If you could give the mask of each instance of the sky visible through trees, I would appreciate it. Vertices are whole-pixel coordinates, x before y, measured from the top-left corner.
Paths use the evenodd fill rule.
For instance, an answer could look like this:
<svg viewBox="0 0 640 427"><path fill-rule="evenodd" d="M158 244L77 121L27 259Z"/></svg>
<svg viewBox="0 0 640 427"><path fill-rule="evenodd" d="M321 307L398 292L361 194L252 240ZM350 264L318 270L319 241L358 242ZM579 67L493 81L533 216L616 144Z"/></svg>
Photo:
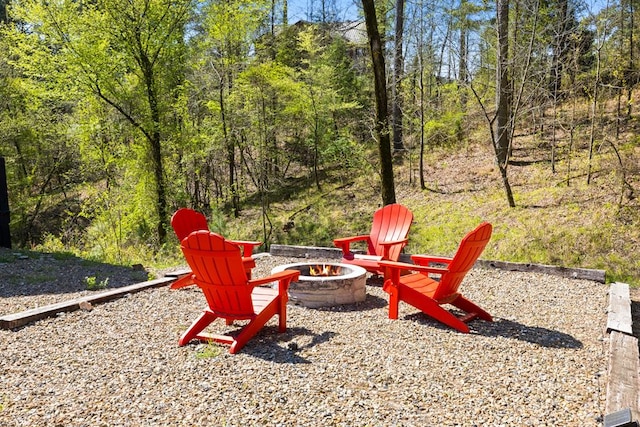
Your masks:
<svg viewBox="0 0 640 427"><path fill-rule="evenodd" d="M288 5L289 11L289 19L290 23L294 23L300 20L309 20L309 14L318 8L319 1L313 0L290 0ZM361 19L362 14L361 13L362 5L360 0L335 0L336 9L339 11L339 20L348 21Z"/></svg>

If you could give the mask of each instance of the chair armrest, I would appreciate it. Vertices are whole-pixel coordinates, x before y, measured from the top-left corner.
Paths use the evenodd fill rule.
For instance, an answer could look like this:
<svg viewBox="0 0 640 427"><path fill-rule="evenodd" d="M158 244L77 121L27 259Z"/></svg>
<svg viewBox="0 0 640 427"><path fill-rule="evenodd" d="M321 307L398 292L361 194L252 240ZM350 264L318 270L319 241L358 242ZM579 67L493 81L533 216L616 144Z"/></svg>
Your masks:
<svg viewBox="0 0 640 427"><path fill-rule="evenodd" d="M379 266L392 271L396 271L409 270L415 272L419 272L439 274L443 274L448 272L448 269L444 268L433 267L414 264L384 260L379 262Z"/></svg>
<svg viewBox="0 0 640 427"><path fill-rule="evenodd" d="M380 245L389 246L400 244L404 244L408 243L408 238L405 238L405 239L393 241L385 241L379 242Z"/></svg>
<svg viewBox="0 0 640 427"><path fill-rule="evenodd" d="M354 242L361 241L366 241L371 237L368 235L360 235L358 236L354 236L335 239L333 241L334 245L342 250L343 256L347 259L353 259L354 256L350 249L350 244Z"/></svg>
<svg viewBox="0 0 640 427"><path fill-rule="evenodd" d="M253 287L272 282L277 281L278 283L278 291L279 295L287 295L287 291L289 286L292 281L298 280L301 271L293 270L284 270L266 277L258 279L253 279L248 281L248 284Z"/></svg>
<svg viewBox="0 0 640 427"><path fill-rule="evenodd" d="M230 242L239 246L242 246L242 256L245 257L251 257L254 247L259 246L263 243L261 242L257 241L253 241L231 240L227 240Z"/></svg>
<svg viewBox="0 0 640 427"><path fill-rule="evenodd" d="M449 265L453 259L449 257L443 257L423 255L412 255L411 258L416 264L425 266L433 263Z"/></svg>
<svg viewBox="0 0 640 427"><path fill-rule="evenodd" d="M254 279L249 280L248 284L253 287L277 281L284 281L288 280L290 282L299 278L300 272L295 270L284 270L265 277Z"/></svg>
<svg viewBox="0 0 640 427"><path fill-rule="evenodd" d="M389 254L391 247L398 245L402 245L403 246L407 244L408 242L408 238L403 239L394 241L383 241L378 243L383 246L384 250L383 259L390 259Z"/></svg>

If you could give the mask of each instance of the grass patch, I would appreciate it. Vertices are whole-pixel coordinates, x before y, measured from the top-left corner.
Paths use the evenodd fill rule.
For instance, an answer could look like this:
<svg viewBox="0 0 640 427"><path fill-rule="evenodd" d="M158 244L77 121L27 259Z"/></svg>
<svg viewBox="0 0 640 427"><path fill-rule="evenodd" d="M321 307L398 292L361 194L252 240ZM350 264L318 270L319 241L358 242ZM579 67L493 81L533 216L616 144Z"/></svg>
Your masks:
<svg viewBox="0 0 640 427"><path fill-rule="evenodd" d="M62 252L55 252L51 253L51 255L55 260L62 261L66 261L71 260L76 258L75 254L69 251L64 251Z"/></svg>
<svg viewBox="0 0 640 427"><path fill-rule="evenodd" d="M108 286L109 279L108 277L102 280L98 280L95 276L89 276L84 278L84 281L88 290L93 291L106 289Z"/></svg>
<svg viewBox="0 0 640 427"><path fill-rule="evenodd" d="M223 352L223 347L219 344L214 341L210 341L205 344L202 349L198 351L195 355L198 359L214 358L219 356Z"/></svg>
<svg viewBox="0 0 640 427"><path fill-rule="evenodd" d="M607 280L625 281L633 286L640 284L640 262L636 259L640 249L640 212L633 198L627 198L620 204L620 185L615 163L603 158L607 153L601 153L590 185L586 183L585 166L577 152L573 154L571 171L560 157L554 174L551 170L546 145L518 139L521 150L516 150L515 159L520 161L508 170L516 202L516 208L509 208L497 169L491 166L494 161L490 146L470 145L463 150L439 148L425 153L425 191L419 188L415 174L411 183L407 182L409 162L399 162L394 166L396 173L396 200L410 208L415 215L405 253L451 256L456 250L463 236L483 221L491 222L494 228L492 238L481 257L486 259L606 270ZM324 191L328 196L314 189L299 192L285 202L274 202L271 206L271 220L275 230L271 235L273 243L333 247L333 238L369 233L372 213L382 205L375 177L355 176L351 185ZM260 218L248 207L242 217L231 221L230 227L250 235L253 222L250 218ZM293 215L294 225L287 231L281 231ZM640 188L640 178L629 178L635 188ZM572 177L568 186L566 176Z"/></svg>
<svg viewBox="0 0 640 427"><path fill-rule="evenodd" d="M23 277L25 284L34 284L45 283L54 281L58 278L55 274L47 273L36 273L32 274L28 274Z"/></svg>

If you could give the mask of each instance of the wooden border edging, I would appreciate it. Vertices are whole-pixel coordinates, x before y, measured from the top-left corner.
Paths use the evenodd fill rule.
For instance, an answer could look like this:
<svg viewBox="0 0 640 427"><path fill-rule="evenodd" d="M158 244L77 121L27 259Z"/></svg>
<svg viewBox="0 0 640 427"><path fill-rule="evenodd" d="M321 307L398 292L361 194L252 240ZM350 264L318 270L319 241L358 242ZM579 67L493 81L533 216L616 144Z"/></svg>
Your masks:
<svg viewBox="0 0 640 427"><path fill-rule="evenodd" d="M272 244L270 247L270 254L274 256L309 258L333 258L340 259L342 254L341 248L328 248L320 247L302 246L284 245Z"/></svg>
<svg viewBox="0 0 640 427"><path fill-rule="evenodd" d="M610 344L609 365L607 375L605 414L610 414L628 408L631 410L633 420L639 420L638 400L639 396L638 391L639 379L638 372L640 363L639 362L638 340L634 337L617 331L610 332Z"/></svg>
<svg viewBox="0 0 640 427"><path fill-rule="evenodd" d="M27 310L20 312L7 315L0 317L0 329L11 329L19 327L31 322L45 318L54 316L61 312L68 312L78 310L81 304L88 303L99 303L115 299L121 297L126 294L140 291L148 288L164 286L176 280L176 277L170 276L162 278L113 289L97 294L82 297L62 302Z"/></svg>
<svg viewBox="0 0 640 427"><path fill-rule="evenodd" d="M609 336L609 364L607 374L605 414L614 414L628 409L631 413L632 420L638 420L640 415L639 401L640 395L640 356L638 346L638 339L633 336L632 327L631 303L629 285L624 283L611 283L609 290L609 303L607 319L607 332Z"/></svg>
<svg viewBox="0 0 640 427"><path fill-rule="evenodd" d="M482 260L478 260L476 265L486 268L492 268L510 271L543 273L568 278L594 281L600 283L605 283L606 275L605 270L577 268L562 267L542 264L522 263Z"/></svg>
<svg viewBox="0 0 640 427"><path fill-rule="evenodd" d="M625 283L611 283L609 291L609 302L607 324L607 332L617 331L629 335L633 335L632 324L631 303L629 285Z"/></svg>
<svg viewBox="0 0 640 427"><path fill-rule="evenodd" d="M601 283L605 283L605 271L592 269L560 267L555 266L525 263L517 263L501 261L479 260L475 264L481 267L498 269L510 271L529 272L536 272L576 279L590 280ZM270 246L270 253L275 256L286 256L306 258L341 258L342 254L341 249L337 248L331 248L304 246L280 245L274 244ZM406 254L402 253L400 257L400 261L405 262L411 262L411 254ZM361 253L364 251L354 251L354 253Z"/></svg>
<svg viewBox="0 0 640 427"><path fill-rule="evenodd" d="M10 314L0 317L0 329L13 329L41 319L54 316L62 312L70 312L80 309L82 305L87 303L92 304L100 303L119 298L129 293L133 293L150 288L163 286L172 283L180 276L191 273L188 268L184 268L167 273L165 277L153 280L122 287L110 289L104 292L65 301L22 311L17 313ZM254 258L259 258L271 255L268 253L258 253L253 255Z"/></svg>

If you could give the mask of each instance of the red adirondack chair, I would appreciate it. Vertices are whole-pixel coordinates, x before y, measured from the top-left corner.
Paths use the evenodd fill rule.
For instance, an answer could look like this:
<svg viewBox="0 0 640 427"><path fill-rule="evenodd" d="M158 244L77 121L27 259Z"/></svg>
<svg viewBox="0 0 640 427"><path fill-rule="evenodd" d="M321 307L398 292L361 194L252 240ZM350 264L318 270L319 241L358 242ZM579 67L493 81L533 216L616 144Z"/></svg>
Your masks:
<svg viewBox="0 0 640 427"><path fill-rule="evenodd" d="M179 208L173 215L171 219L171 224L179 241L181 241L194 231L203 230L209 231L207 219L203 214L194 210L187 208ZM242 249L243 262L247 278L251 278L251 272L255 265L255 261L252 256L253 248L263 243L261 242L253 241L227 240L241 247ZM181 277L172 284L170 288L175 289L191 285L194 282L190 279L190 275L186 275Z"/></svg>
<svg viewBox="0 0 640 427"><path fill-rule="evenodd" d="M240 250L237 245L212 232L202 230L192 232L188 237L182 240L181 248L188 264L192 270L191 278L204 293L208 306L200 316L179 339L179 346L183 346L193 339L208 341L212 340L231 345L229 352L235 354L275 315L279 315L279 332L286 331L286 307L288 299L288 287L291 282L298 279L300 271L288 270L259 279L247 279ZM228 326L236 320L250 320L236 336L202 333L217 318L225 319ZM273 282L278 282L278 289L259 286Z"/></svg>
<svg viewBox="0 0 640 427"><path fill-rule="evenodd" d="M342 262L360 266L371 272L383 273L378 263L381 260L397 261L402 250L408 242L407 236L413 219L413 214L408 208L399 204L390 204L379 209L374 213L372 226L370 234L335 239L333 242L335 246L341 248L343 253ZM350 249L351 244L358 241L367 243L367 255L355 254Z"/></svg>
<svg viewBox="0 0 640 427"><path fill-rule="evenodd" d="M397 319L399 302L403 301L417 308L426 314L445 324L465 333L469 333L469 328L466 323L477 317L492 322L492 316L472 302L463 297L458 289L466 274L472 267L484 249L491 237L492 225L484 221L475 229L467 234L462 240L456 253L453 258L418 255L411 256L416 265L404 263L381 261L380 265L385 269L386 280L383 286L383 290L390 294L389 313L389 319ZM466 312L465 316L459 317L440 306L445 304L450 304ZM430 276L440 275L439 282ZM444 267L435 267L430 264L444 265ZM413 272L403 275L408 270Z"/></svg>

